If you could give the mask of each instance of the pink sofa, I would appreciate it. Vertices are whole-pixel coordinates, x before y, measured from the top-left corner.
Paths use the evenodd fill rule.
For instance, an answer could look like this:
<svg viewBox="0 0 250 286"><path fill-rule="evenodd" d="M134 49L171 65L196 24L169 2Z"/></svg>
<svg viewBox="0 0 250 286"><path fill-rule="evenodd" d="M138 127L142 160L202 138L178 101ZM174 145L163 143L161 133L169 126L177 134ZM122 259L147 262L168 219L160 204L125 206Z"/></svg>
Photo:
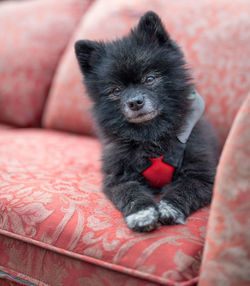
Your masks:
<svg viewBox="0 0 250 286"><path fill-rule="evenodd" d="M233 285L242 286L250 284L250 227L249 223L250 207L250 191L249 184L250 164L249 155L250 97L246 95L250 92L249 33L250 29L249 12L249 0L230 1L224 0L181 0L177 1L147 0L41 0L25 1L4 1L0 3L0 203L0 285L140 286L165 285ZM160 14L170 34L182 46L199 91L206 102L206 114L215 126L221 141L222 153L218 167L212 204L190 216L185 225L163 226L154 232L145 234L133 233L127 228L121 215L105 197L101 191L100 155L101 147L97 139L88 111L91 105L81 83L81 77L74 54L73 45L77 39L110 39L127 33L146 10L153 10Z"/></svg>

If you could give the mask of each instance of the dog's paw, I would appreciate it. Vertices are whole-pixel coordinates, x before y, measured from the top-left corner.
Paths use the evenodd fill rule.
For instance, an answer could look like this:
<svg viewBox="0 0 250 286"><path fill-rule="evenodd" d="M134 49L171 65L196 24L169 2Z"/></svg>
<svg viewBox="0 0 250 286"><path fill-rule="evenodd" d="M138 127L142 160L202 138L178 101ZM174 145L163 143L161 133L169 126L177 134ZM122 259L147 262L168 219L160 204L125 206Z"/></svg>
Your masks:
<svg viewBox="0 0 250 286"><path fill-rule="evenodd" d="M126 217L125 218L126 224L127 222L128 227L134 231L144 232L148 232L153 230L157 227L158 223L159 214L155 207L149 207L132 214L131 214Z"/></svg>
<svg viewBox="0 0 250 286"><path fill-rule="evenodd" d="M158 205L159 215L159 221L163 224L167 225L180 224L184 224L185 222L185 215L178 209L172 205L167 202L163 200L161 200Z"/></svg>

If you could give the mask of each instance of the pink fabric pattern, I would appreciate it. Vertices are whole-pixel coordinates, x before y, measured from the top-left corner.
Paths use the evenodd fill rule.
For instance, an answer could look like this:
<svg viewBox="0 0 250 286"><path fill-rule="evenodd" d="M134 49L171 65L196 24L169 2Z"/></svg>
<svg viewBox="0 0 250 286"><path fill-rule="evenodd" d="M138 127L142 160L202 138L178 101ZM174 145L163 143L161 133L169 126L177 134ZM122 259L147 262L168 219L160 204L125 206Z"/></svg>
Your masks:
<svg viewBox="0 0 250 286"><path fill-rule="evenodd" d="M53 80L53 75L70 35L92 0L43 0L29 1L23 0L0 3L0 175L0 285L27 285L22 279L40 286L83 286L145 286L170 285L189 286L193 285L208 286L226 285L233 286L249 285L250 198L249 181L249 130L250 98L245 99L250 89L249 35L250 24L248 15L250 11L249 1L205 0L201 1L189 0L176 1L164 0L109 0L96 0L82 19L59 64ZM219 165L207 234L206 229L210 208L205 208L190 216L185 225L165 226L148 234L133 233L127 228L122 217L101 191L100 153L101 147L98 139L43 129L20 129L10 128L1 122L21 126L33 126L39 123L45 99L49 92L42 126L93 135L92 121L88 113L91 103L87 97L81 82L81 77L73 51L73 43L78 39L108 40L127 33L130 27L134 26L142 14L149 9L156 11L163 19L169 32L183 48L194 75L198 90L206 102L206 113L216 128L223 144L237 111L237 116L225 145Z"/></svg>
<svg viewBox="0 0 250 286"><path fill-rule="evenodd" d="M223 151L218 168L213 200L211 207L211 214L209 219L208 230L201 273L200 286L215 286L219 285L238 286L245 286L250 285L250 277L249 273L250 265L250 223L249 219L250 209L250 163L249 159L250 155L250 94L239 111L226 142Z"/></svg>
<svg viewBox="0 0 250 286"><path fill-rule="evenodd" d="M144 285L140 280L168 285L174 285L176 281L184 285L192 285L193 281L198 279L199 269L204 241L208 212L207 208L193 214L185 225L165 226L154 232L147 234L133 233L127 227L120 213L105 197L101 190L100 155L100 143L95 139L51 131L41 130L15 130L9 129L0 131L0 266L0 270L7 272L12 271L23 274L28 281L42 278L44 283L51 285L70 285L68 281L75 281L73 285L83 285L78 281L95 281L102 280L103 273L121 273L123 283L132 277L138 278L138 282L130 285ZM111 280L108 285L118 285Z"/></svg>
<svg viewBox="0 0 250 286"><path fill-rule="evenodd" d="M0 122L2 122L23 127L39 125L44 105L57 64L72 33L76 25L89 6L91 0L39 0L35 1L5 1L0 3L0 68Z"/></svg>
<svg viewBox="0 0 250 286"><path fill-rule="evenodd" d="M250 50L249 38L250 24L249 18L250 8L248 0L231 1L230 3L226 0L205 0L201 1L189 0L176 1L166 0L140 0L136 1L130 0L110 0L108 6L106 0L97 0L82 20L66 51L57 71L46 107L46 111L43 118L43 126L82 133L90 135L92 125L88 111L91 105L87 97L81 82L81 75L75 58L73 46L76 40L82 39L103 40L109 40L124 35L137 23L140 16L147 10L153 10L161 16L170 34L180 45L184 50L188 64L191 68L198 91L205 100L206 104L206 113L218 131L222 143L224 142L229 131L232 122L240 106L250 89L250 64L248 57Z"/></svg>

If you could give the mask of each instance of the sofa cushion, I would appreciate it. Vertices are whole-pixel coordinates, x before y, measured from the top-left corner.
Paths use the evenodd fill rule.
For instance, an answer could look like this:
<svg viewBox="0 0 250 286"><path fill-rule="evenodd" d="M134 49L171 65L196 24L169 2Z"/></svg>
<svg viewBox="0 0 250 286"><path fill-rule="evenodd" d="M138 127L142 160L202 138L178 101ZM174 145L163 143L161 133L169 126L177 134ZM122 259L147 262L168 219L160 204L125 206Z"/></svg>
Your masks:
<svg viewBox="0 0 250 286"><path fill-rule="evenodd" d="M5 1L0 3L0 78L0 122L21 126L35 126L39 125L44 104L58 62L75 27L92 0L39 0L35 1Z"/></svg>
<svg viewBox="0 0 250 286"><path fill-rule="evenodd" d="M225 144L218 169L215 185L213 201L211 207L211 215L209 219L209 226L207 235L205 251L203 259L201 280L199 284L201 286L219 285L242 286L250 285L250 222L249 218L250 210L250 183L249 179L250 169L250 160L248 159L250 154L250 93L238 112Z"/></svg>
<svg viewBox="0 0 250 286"><path fill-rule="evenodd" d="M112 285L116 286L129 285L137 286L142 285L173 285L178 281L182 285L192 285L197 282L204 241L208 212L208 208L204 208L190 216L185 225L163 226L154 232L144 234L131 232L125 224L122 216L106 198L101 191L100 156L100 145L96 139L63 133L55 131L32 129L0 130L0 271L13 278L20 278L38 285Z"/></svg>
<svg viewBox="0 0 250 286"><path fill-rule="evenodd" d="M248 15L250 11L249 0L231 1L229 5L227 0L206 0L202 1L190 0L175 1L169 0L164 1L160 0L151 1L145 0L134 1L130 0L110 0L108 6L105 0L98 0L90 9L80 24L78 29L72 39L58 68L50 94L43 120L44 126L84 133L90 133L91 124L87 115L90 103L86 97L81 81L81 75L74 54L73 45L76 40L82 39L103 40L112 39L126 34L137 22L140 16L147 10L153 9L161 16L170 34L178 42L185 52L188 64L191 68L199 92L206 101L206 113L217 129L223 143L226 137L233 119L245 96L250 89L250 79L249 75L250 61L248 60L250 23Z"/></svg>
<svg viewBox="0 0 250 286"><path fill-rule="evenodd" d="M3 129L8 129L13 127L5 124L0 124L0 130Z"/></svg>

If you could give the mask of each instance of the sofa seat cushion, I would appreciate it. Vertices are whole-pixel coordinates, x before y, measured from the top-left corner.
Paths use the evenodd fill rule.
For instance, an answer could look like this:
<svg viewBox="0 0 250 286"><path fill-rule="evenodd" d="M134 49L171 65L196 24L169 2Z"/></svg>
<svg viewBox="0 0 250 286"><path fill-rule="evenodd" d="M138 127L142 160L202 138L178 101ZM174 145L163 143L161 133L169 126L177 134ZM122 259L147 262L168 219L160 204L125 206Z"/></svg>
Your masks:
<svg viewBox="0 0 250 286"><path fill-rule="evenodd" d="M154 232L145 234L131 232L125 224L122 216L106 198L101 191L100 155L101 147L99 142L94 138L68 134L56 131L36 129L2 129L0 133L0 269L7 277L26 280L37 285L128 285L173 285L178 282L182 285L192 285L197 282L203 247L208 214L208 208L204 208L190 216L185 225L163 226Z"/></svg>

